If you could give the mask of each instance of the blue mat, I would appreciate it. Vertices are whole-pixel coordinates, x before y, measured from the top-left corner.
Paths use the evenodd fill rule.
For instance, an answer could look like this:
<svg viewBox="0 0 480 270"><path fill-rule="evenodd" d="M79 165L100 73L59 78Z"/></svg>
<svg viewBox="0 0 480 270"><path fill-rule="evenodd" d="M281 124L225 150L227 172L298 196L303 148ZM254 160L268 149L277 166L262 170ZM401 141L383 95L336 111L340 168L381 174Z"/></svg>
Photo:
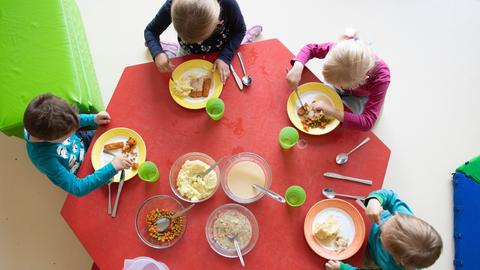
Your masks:
<svg viewBox="0 0 480 270"><path fill-rule="evenodd" d="M478 241L480 238L480 184L460 172L458 172L453 175L453 190L454 212L454 229L455 251L454 265L457 270L463 269L470 270L480 269L480 244Z"/></svg>

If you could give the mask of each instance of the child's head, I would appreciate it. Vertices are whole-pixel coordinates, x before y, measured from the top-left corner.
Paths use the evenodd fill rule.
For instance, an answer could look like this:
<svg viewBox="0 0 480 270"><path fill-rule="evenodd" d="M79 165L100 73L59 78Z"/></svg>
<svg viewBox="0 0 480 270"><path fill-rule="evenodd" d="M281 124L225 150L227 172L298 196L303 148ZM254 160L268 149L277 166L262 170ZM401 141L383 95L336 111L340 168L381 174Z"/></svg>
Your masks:
<svg viewBox="0 0 480 270"><path fill-rule="evenodd" d="M367 74L375 65L375 57L370 47L360 40L354 39L347 39L339 42L329 51L325 58L323 69L323 74L325 81L338 88L345 89L354 89L364 84L368 78Z"/></svg>
<svg viewBox="0 0 480 270"><path fill-rule="evenodd" d="M397 262L406 268L425 268L432 265L438 258L441 253L443 244L439 233L428 223L412 215L396 214L381 226L382 231L381 240L384 247L394 258Z"/></svg>
<svg viewBox="0 0 480 270"><path fill-rule="evenodd" d="M187 43L200 43L207 39L214 31L219 22L220 10L220 6L217 0L176 0L172 2L171 12L172 22L180 38Z"/></svg>
<svg viewBox="0 0 480 270"><path fill-rule="evenodd" d="M64 100L51 94L43 94L33 99L28 105L24 115L24 127L30 135L40 140L51 141L57 140L67 136L79 128L79 124L78 111L76 107L68 103Z"/></svg>

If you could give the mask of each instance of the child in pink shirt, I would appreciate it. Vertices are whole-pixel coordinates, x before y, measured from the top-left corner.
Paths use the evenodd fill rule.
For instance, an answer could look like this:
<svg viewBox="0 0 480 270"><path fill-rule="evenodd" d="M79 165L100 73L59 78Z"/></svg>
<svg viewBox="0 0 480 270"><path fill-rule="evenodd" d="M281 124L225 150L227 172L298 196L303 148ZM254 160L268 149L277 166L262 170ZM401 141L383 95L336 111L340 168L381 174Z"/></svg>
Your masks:
<svg viewBox="0 0 480 270"><path fill-rule="evenodd" d="M330 104L323 101L317 102L316 110L321 110L327 115L335 118L342 122L344 127L360 130L370 130L375 123L380 113L390 81L390 71L386 63L372 52L368 45L364 44L355 34L337 43L332 42L317 44L309 44L303 47L296 57L292 61L293 66L287 75L287 79L292 89L296 89L300 80L303 69L306 63L313 58L317 58L324 59L324 64L322 72L326 83L332 85L339 93L342 97L343 102L350 108L352 112L342 112L336 109Z"/></svg>

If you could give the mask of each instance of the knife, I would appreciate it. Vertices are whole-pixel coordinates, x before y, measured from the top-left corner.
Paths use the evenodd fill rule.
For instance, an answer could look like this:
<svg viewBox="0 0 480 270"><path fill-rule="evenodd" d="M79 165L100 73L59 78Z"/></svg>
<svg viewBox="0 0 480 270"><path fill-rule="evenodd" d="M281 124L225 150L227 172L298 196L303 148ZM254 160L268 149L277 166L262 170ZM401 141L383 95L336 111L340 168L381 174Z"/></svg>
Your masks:
<svg viewBox="0 0 480 270"><path fill-rule="evenodd" d="M230 69L237 85L241 92L243 89L243 84L240 77L238 75L235 71L231 63L230 65Z"/></svg>
<svg viewBox="0 0 480 270"><path fill-rule="evenodd" d="M120 196L123 186L125 178L125 170L122 170L121 172L120 179L117 191L116 200L115 198L114 206L112 212L112 217L116 217L118 205L120 197Z"/></svg>
<svg viewBox="0 0 480 270"><path fill-rule="evenodd" d="M372 185L372 181L353 177L346 176L331 172L325 172L324 175L325 176L327 177L340 179L350 181L364 184L368 185Z"/></svg>

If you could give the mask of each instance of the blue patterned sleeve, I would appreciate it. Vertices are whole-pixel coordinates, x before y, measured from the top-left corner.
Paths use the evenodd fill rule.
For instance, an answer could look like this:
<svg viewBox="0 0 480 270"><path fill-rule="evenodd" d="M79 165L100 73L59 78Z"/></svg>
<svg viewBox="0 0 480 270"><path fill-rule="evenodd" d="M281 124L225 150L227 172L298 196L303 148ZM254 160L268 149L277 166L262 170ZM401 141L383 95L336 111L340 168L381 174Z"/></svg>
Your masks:
<svg viewBox="0 0 480 270"><path fill-rule="evenodd" d="M80 128L92 126L95 127L96 125L94 121L95 117L95 114L80 114L79 117L80 124Z"/></svg>
<svg viewBox="0 0 480 270"><path fill-rule="evenodd" d="M50 164L43 164L43 170L49 179L56 185L60 187L66 191L74 195L79 197L83 196L87 194L106 183L113 177L114 177L117 172L112 163L110 163L101 168L97 170L93 173L83 178L79 178L64 167L55 159L50 159Z"/></svg>

